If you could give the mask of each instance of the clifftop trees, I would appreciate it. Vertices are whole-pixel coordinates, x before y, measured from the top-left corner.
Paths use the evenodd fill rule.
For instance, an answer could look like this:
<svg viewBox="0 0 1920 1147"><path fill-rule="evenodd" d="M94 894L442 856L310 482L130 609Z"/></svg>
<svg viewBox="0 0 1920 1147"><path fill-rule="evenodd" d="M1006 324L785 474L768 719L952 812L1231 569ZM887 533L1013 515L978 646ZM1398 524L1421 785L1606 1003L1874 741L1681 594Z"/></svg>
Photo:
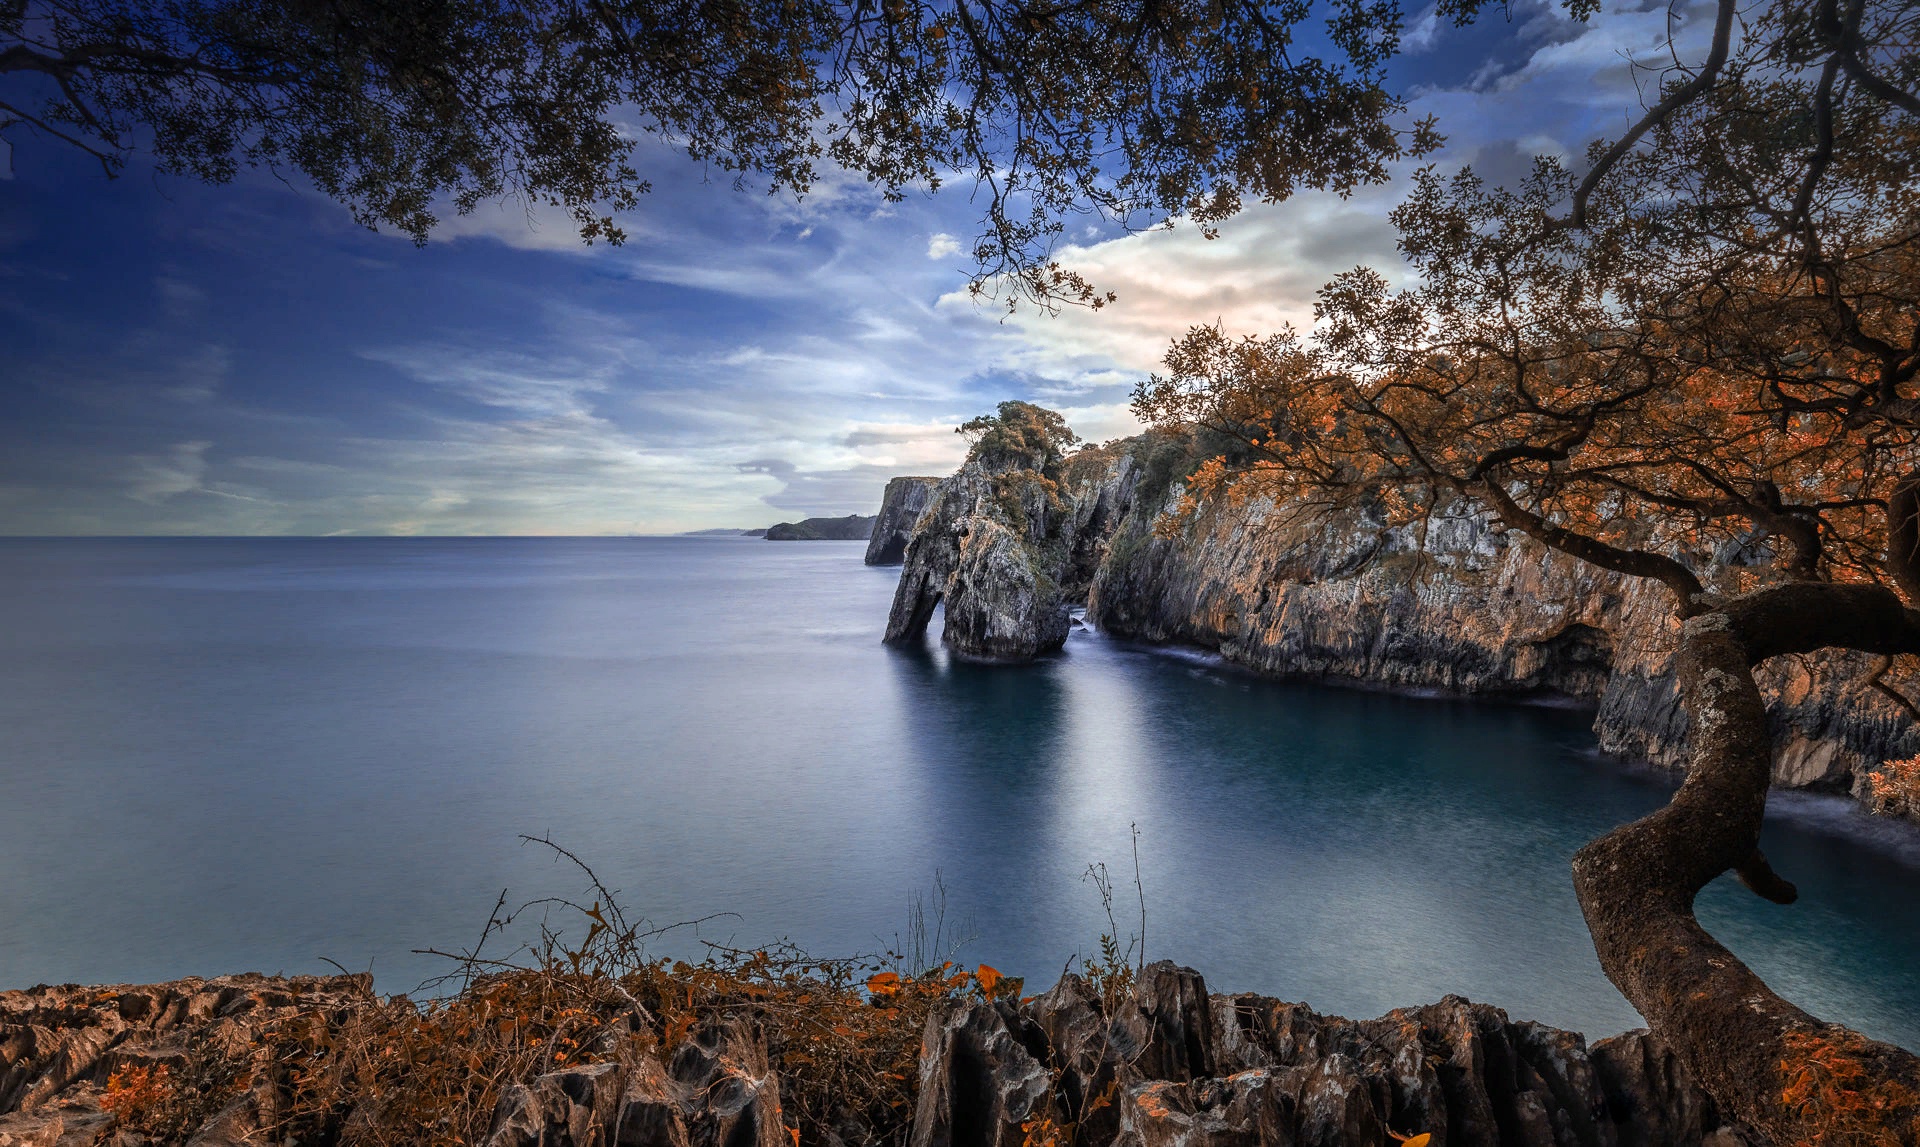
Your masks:
<svg viewBox="0 0 1920 1147"><path fill-rule="evenodd" d="M247 164L302 174L364 222L426 239L439 215L505 196L568 210L587 239L621 240L618 216L648 190L647 174L672 150L743 182L804 195L827 162L863 176L887 195L969 177L985 192L984 226L975 247L983 285L1012 287L1012 295L1099 305L1104 295L1047 257L1067 215L1090 213L1136 227L1184 214L1205 227L1235 212L1244 196L1279 200L1301 185L1343 191L1385 178L1387 163L1437 146L1431 126L1397 123L1405 106L1382 86L1382 67L1399 42L1399 0L1334 0L1312 19L1320 54L1301 42L1309 4L1182 0L463 0L0 0L0 135L17 148L33 136L86 150L111 173L142 147L167 171L223 182ZM1466 19L1482 0L1447 0L1448 13Z"/></svg>
<svg viewBox="0 0 1920 1147"><path fill-rule="evenodd" d="M1783 0L1745 22L1724 2L1706 60L1673 76L1641 123L1619 141L1594 147L1584 177L1544 159L1517 189L1491 189L1470 173L1422 172L1394 218L1414 282L1403 290L1360 268L1322 288L1314 334L1238 340L1213 327L1190 331L1135 400L1143 419L1203 424L1244 441L1253 461L1203 467L1192 493L1265 491L1302 507L1362 502L1403 522L1469 498L1537 542L1624 574L1656 579L1671 591L1678 635L1677 684L1692 725L1689 777L1667 808L1591 843L1575 859L1576 886L1605 971L1723 1105L1780 1143L1920 1142L1920 1058L1818 1020L1776 995L1693 919L1693 896L1729 869L1761 895L1787 904L1795 892L1757 849L1773 747L1752 668L1771 657L1839 647L1892 657L1920 653L1920 130L1920 10L1909 4Z"/></svg>
<svg viewBox="0 0 1920 1147"><path fill-rule="evenodd" d="M1044 472L1055 470L1069 448L1081 441L1058 412L1021 401L1006 401L999 404L995 414L977 416L955 429L972 443L969 456L991 470L1022 469Z"/></svg>

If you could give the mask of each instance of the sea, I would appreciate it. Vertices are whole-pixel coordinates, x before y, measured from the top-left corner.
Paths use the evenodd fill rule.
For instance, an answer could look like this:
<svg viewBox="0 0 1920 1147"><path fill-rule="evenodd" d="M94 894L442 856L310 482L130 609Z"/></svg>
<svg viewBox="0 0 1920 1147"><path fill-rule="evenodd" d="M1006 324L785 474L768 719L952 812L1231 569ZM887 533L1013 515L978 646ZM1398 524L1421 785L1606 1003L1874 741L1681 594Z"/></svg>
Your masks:
<svg viewBox="0 0 1920 1147"><path fill-rule="evenodd" d="M1404 695L1254 677L1201 652L1136 646L1078 625L1061 654L1021 668L962 664L937 643L897 649L880 643L897 569L864 567L860 543L681 538L0 540L0 990L44 983L140 982L215 973L371 971L381 992L424 992L501 917L514 920L482 953L507 959L546 928L578 931L578 915L546 899L598 900L581 861L630 916L663 926L648 950L677 958L785 942L812 954L985 963L1040 990L1114 940L1125 959L1171 959L1200 970L1213 991L1255 991L1356 1018L1457 994L1597 1038L1641 1023L1599 970L1569 882L1570 855L1586 840L1663 803L1672 779L1599 754L1582 710ZM1920 829L1868 818L1840 798L1776 795L1763 847L1803 894L1790 908L1763 902L1724 878L1700 895L1701 920L1780 991L1817 1014L1920 1050Z"/></svg>

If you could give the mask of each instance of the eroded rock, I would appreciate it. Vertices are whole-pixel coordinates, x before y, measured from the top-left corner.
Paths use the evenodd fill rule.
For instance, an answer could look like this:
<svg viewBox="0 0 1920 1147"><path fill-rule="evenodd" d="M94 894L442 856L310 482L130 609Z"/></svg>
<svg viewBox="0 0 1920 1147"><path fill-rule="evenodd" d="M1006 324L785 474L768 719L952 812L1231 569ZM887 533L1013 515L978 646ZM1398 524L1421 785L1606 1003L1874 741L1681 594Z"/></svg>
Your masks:
<svg viewBox="0 0 1920 1147"><path fill-rule="evenodd" d="M1018 661L1059 649L1068 628L1057 616L1067 604L1085 600L1089 622L1119 637L1209 647L1235 663L1275 675L1470 694L1561 698L1596 707L1595 730L1605 751L1676 770L1686 764L1688 721L1671 684L1672 608L1664 587L1586 565L1509 530L1467 501L1445 508L1421 526L1392 526L1363 507L1329 517L1258 497L1217 499L1168 534L1166 516L1184 494L1178 478L1197 458L1178 435L1153 433L1049 462L1030 456L999 467L974 459L932 488L909 543L888 629L888 641L917 640L942 601L949 611L944 640L964 657ZM1829 652L1760 666L1776 740L1774 782L1782 787L1863 794L1868 773L1886 760L1920 754L1920 731L1899 706L1866 683L1871 657ZM1700 554L1702 568L1734 575L1751 554ZM1909 670L1895 669L1895 683L1920 691Z"/></svg>
<svg viewBox="0 0 1920 1147"><path fill-rule="evenodd" d="M1106 1007L1091 984L1073 975L1028 1001L958 999L931 1015L922 1035L916 1109L891 1131L849 1127L834 1147L864 1147L899 1134L916 1147L1025 1147L1048 1142L1079 1147L1381 1147L1394 1135L1430 1134L1437 1145L1524 1147L1745 1147L1747 1136L1722 1121L1670 1051L1643 1030L1588 1046L1579 1035L1508 1017L1498 1009L1454 997L1361 1022L1314 1013L1303 1005L1254 995L1209 995L1197 972L1162 962L1141 970L1130 995ZM103 1071L171 1063L182 1040L231 1039L279 1016L326 1023L331 1009L368 998L365 977L287 980L229 977L132 988L45 988L0 994L1 1063L16 1097L0 1113L0 1147L154 1147L103 1109ZM705 1022L663 1060L642 1054L550 1072L504 1088L485 1147L792 1147L760 1017L744 1011ZM192 1147L241 1147L272 1139L278 1095L266 1074L184 1139ZM381 1124L371 1096L344 1118L343 1136Z"/></svg>
<svg viewBox="0 0 1920 1147"><path fill-rule="evenodd" d="M911 1147L1024 1147L1028 1140L1023 1124L1043 1120L1061 1121L1051 1102L1053 1075L1014 1030L1019 1028L1029 1039L1040 1038L1037 1025L1004 1003L969 1000L930 1016L923 1039L919 1073L919 1091Z"/></svg>
<svg viewBox="0 0 1920 1147"><path fill-rule="evenodd" d="M904 562L906 548L918 519L931 502L933 490L939 481L936 477L907 477L891 478L885 489L880 509L875 519L864 560L865 565L894 565Z"/></svg>

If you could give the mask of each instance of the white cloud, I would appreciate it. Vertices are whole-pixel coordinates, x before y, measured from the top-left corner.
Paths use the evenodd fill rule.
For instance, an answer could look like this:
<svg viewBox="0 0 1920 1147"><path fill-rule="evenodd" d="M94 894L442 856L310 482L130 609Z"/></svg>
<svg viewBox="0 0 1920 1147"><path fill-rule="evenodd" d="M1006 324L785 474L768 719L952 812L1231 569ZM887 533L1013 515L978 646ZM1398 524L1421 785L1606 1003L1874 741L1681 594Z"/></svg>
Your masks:
<svg viewBox="0 0 1920 1147"><path fill-rule="evenodd" d="M206 453L213 444L207 441L189 441L175 444L165 455L141 455L133 458L134 468L129 477L128 493L134 499L149 503L159 503L180 495L201 489L207 470Z"/></svg>
<svg viewBox="0 0 1920 1147"><path fill-rule="evenodd" d="M1272 331L1284 324L1311 325L1313 292L1333 275L1362 262L1385 264L1398 260L1384 215L1397 192L1369 191L1346 200L1327 193L1305 192L1282 204L1255 205L1234 219L1212 241L1188 224L1145 232L1088 246L1069 246L1059 253L1060 260L1118 295L1117 301L1097 311L1069 308L1054 316L1024 308L1007 317L998 330L999 351L1018 368L1076 380L1086 386L1130 385L1131 378L1156 368L1170 341L1194 324L1220 322L1237 331ZM962 289L941 298L942 309L979 314L981 307Z"/></svg>
<svg viewBox="0 0 1920 1147"><path fill-rule="evenodd" d="M947 258L960 253L962 246L956 236L943 232L932 234L926 248L926 258L935 260Z"/></svg>
<svg viewBox="0 0 1920 1147"><path fill-rule="evenodd" d="M1069 308L1054 317L1023 309L1004 319L994 341L1003 360L1016 368L1079 381L1090 389L1156 369L1170 341L1194 325L1218 322L1238 333L1271 333L1286 324L1309 329L1316 290L1335 274L1365 263L1396 279L1405 273L1386 214L1404 194L1403 181L1340 196L1308 191L1280 204L1255 204L1220 227L1220 238L1208 241L1191 224L1147 231L1102 242L1064 247L1057 258L1119 299L1098 312ZM1449 143L1437 158L1444 166L1470 163L1493 182L1511 184L1529 169L1533 155L1578 156L1589 137L1622 129L1639 116L1639 87L1668 55L1668 7L1616 5L1587 25L1569 20L1556 2L1526 0L1515 5L1520 52L1491 66L1463 88L1425 91L1412 101L1411 116L1436 115ZM1696 55L1711 29L1710 10L1696 1L1681 13L1680 56ZM1446 30L1430 9L1414 20L1410 33L1415 51L1444 43ZM981 310L965 291L955 290L939 300L950 314Z"/></svg>
<svg viewBox="0 0 1920 1147"><path fill-rule="evenodd" d="M565 209L547 204L510 200L481 203L465 215L444 204L438 211L440 221L433 234L436 241L484 239L494 241L515 249L577 255L589 254L595 249L584 242L579 233L579 225ZM648 232L646 223L629 212L617 222L628 232L629 241Z"/></svg>

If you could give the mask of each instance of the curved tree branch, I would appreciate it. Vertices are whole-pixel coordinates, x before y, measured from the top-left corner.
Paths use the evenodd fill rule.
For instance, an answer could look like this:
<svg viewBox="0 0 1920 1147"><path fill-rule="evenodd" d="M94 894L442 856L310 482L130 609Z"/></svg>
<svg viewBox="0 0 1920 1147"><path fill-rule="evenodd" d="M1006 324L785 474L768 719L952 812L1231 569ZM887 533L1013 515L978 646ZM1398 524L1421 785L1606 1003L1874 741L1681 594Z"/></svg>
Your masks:
<svg viewBox="0 0 1920 1147"><path fill-rule="evenodd" d="M1735 0L1719 0L1712 43L1707 60L1692 78L1674 88L1602 154L1574 191L1569 215L1555 223L1557 228L1578 230L1587 227L1588 200L1609 172L1647 133L1662 124L1676 111L1710 89L1727 59L1737 7Z"/></svg>
<svg viewBox="0 0 1920 1147"><path fill-rule="evenodd" d="M1676 596L1676 611L1684 618L1698 611L1705 594L1704 588L1692 571L1673 558L1653 552L1623 549L1551 523L1539 515L1520 506L1495 478L1489 477L1478 482L1475 487L1491 504L1504 523L1555 549L1598 566L1634 576L1653 578L1667 586Z"/></svg>
<svg viewBox="0 0 1920 1147"><path fill-rule="evenodd" d="M1585 846L1573 861L1575 884L1603 969L1714 1098L1736 1117L1781 1143L1920 1142L1920 1056L1820 1020L1780 997L1696 921L1693 899L1711 880L1731 868L1763 895L1785 891L1757 849L1772 767L1772 745L1764 703L1750 670L1768 657L1835 646L1885 653L1920 650L1920 615L1882 587L1787 582L1703 611L1685 622L1675 678L1693 727L1689 777L1668 805Z"/></svg>

